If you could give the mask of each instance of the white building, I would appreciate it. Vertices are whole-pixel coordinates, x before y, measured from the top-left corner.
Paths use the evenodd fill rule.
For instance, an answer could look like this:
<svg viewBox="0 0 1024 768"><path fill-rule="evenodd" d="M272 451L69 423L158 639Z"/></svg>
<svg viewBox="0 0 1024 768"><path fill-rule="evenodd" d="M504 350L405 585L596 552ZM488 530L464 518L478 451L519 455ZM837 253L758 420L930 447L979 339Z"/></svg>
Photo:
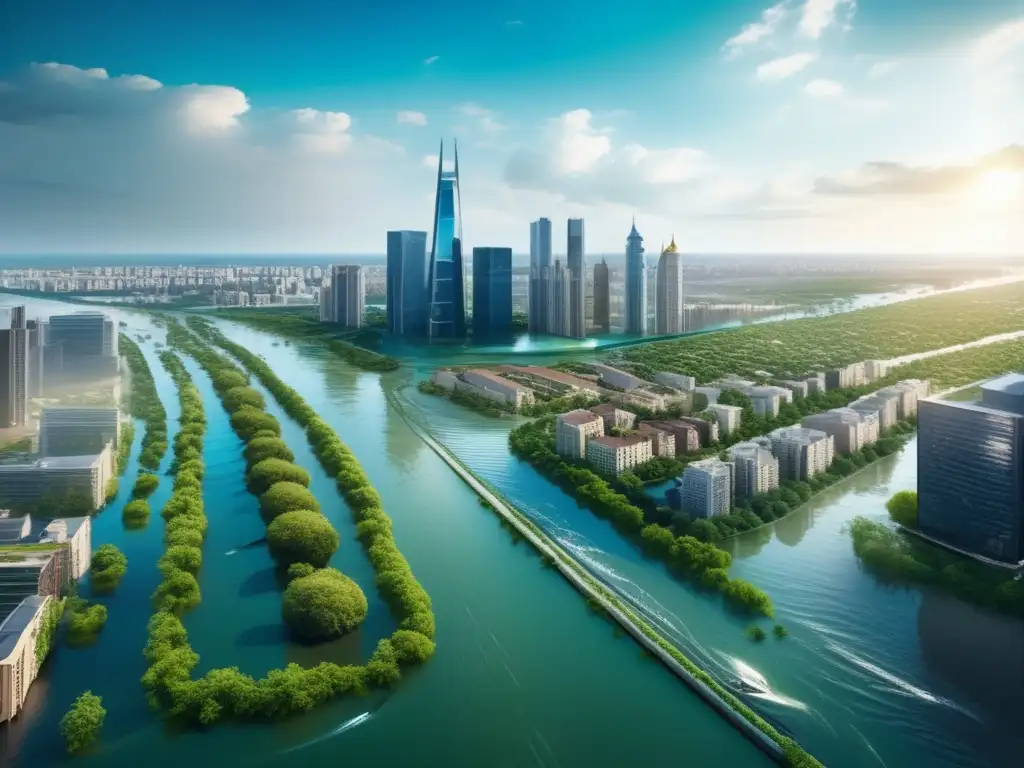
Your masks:
<svg viewBox="0 0 1024 768"><path fill-rule="evenodd" d="M482 369L471 369L463 372L460 376L461 381L473 387L475 392L508 403L517 407L534 402L534 393L529 388L501 376L491 371ZM457 384L455 388L460 388Z"/></svg>
<svg viewBox="0 0 1024 768"><path fill-rule="evenodd" d="M653 458L653 450L650 438L637 434L625 437L602 436L589 439L586 444L586 458L599 473L611 476L616 476Z"/></svg>
<svg viewBox="0 0 1024 768"><path fill-rule="evenodd" d="M776 388L760 387L750 387L743 390L743 394L747 395L750 400L754 411L759 415L767 417L774 417L778 415L780 404L780 397L778 393L773 390Z"/></svg>
<svg viewBox="0 0 1024 768"><path fill-rule="evenodd" d="M768 437L771 441L773 453L779 461L779 474L782 479L803 481L814 475L826 471L831 464L835 454L834 441L832 436L822 431L800 427L784 427L771 432Z"/></svg>
<svg viewBox="0 0 1024 768"><path fill-rule="evenodd" d="M780 386L788 389L793 397L798 397L802 398L807 396L809 392L809 386L807 381L783 380L779 381Z"/></svg>
<svg viewBox="0 0 1024 768"><path fill-rule="evenodd" d="M879 419L877 413L864 413L856 409L845 407L810 415L802 419L802 427L820 430L827 433L833 437L835 451L844 454L851 453L877 441L879 430Z"/></svg>
<svg viewBox="0 0 1024 768"><path fill-rule="evenodd" d="M684 331L682 258L678 250L673 237L669 246L665 248L660 257L657 265L655 325L657 334L678 334Z"/></svg>
<svg viewBox="0 0 1024 768"><path fill-rule="evenodd" d="M899 420L904 420L916 414L919 400L928 398L930 387L928 380L910 379L901 381L888 387L879 390L874 394L879 395L883 394L888 395L893 394L898 397L897 406Z"/></svg>
<svg viewBox="0 0 1024 768"><path fill-rule="evenodd" d="M760 493L765 493L779 486L779 462L772 452L770 439L759 441L750 441L738 444L729 449L728 454L734 466L735 493L738 498L747 498Z"/></svg>
<svg viewBox="0 0 1024 768"><path fill-rule="evenodd" d="M627 429L631 429L634 425L636 421L636 415L631 412L616 408L614 404L605 403L588 408L591 412L601 417L604 421L604 425L605 433L609 433L612 428Z"/></svg>
<svg viewBox="0 0 1024 768"><path fill-rule="evenodd" d="M877 360L867 360L863 363L866 380L870 382L884 377L887 373L888 367L885 361Z"/></svg>
<svg viewBox="0 0 1024 768"><path fill-rule="evenodd" d="M819 372L811 375L804 379L804 380L807 385L807 394L810 395L824 393L826 390L826 377L824 372Z"/></svg>
<svg viewBox="0 0 1024 768"><path fill-rule="evenodd" d="M708 406L708 410L715 414L715 418L718 422L718 429L724 435L730 435L738 429L743 422L743 409L736 405L720 405L716 404Z"/></svg>
<svg viewBox="0 0 1024 768"><path fill-rule="evenodd" d="M600 382L608 384L613 387L627 391L627 392L637 388L641 388L649 383L645 380L631 373L603 364L593 364L592 366L597 372L600 378Z"/></svg>
<svg viewBox="0 0 1024 768"><path fill-rule="evenodd" d="M558 416L556 420L556 452L561 456L572 459L581 459L588 456L587 442L604 435L604 421L600 416L583 409L578 409Z"/></svg>
<svg viewBox="0 0 1024 768"><path fill-rule="evenodd" d="M683 391L693 391L696 386L696 380L694 377L668 372L660 372L655 375L654 380L658 384Z"/></svg>
<svg viewBox="0 0 1024 768"><path fill-rule="evenodd" d="M893 392L887 393L880 392L860 398L848 406L862 413L874 413L878 418L880 431L886 430L893 426L898 420L900 394Z"/></svg>
<svg viewBox="0 0 1024 768"><path fill-rule="evenodd" d="M733 504L733 464L714 458L689 463L681 478L680 495L683 509L694 517L705 518L730 514Z"/></svg>

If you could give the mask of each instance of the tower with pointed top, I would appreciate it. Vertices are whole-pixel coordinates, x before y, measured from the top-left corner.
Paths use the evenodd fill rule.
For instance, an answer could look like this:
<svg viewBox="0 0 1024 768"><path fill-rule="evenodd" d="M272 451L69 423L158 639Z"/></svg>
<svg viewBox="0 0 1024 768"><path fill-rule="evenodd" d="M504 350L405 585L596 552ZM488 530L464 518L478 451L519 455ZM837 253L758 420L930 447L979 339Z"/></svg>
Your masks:
<svg viewBox="0 0 1024 768"><path fill-rule="evenodd" d="M457 144L454 144L454 171L443 171L443 139L439 154L434 220L428 278L428 300L427 335L429 341L459 340L465 337L465 301L462 250L462 225Z"/></svg>
<svg viewBox="0 0 1024 768"><path fill-rule="evenodd" d="M643 239L636 228L634 218L630 232L626 240L625 303L625 330L626 334L643 335L646 331L647 293Z"/></svg>
<svg viewBox="0 0 1024 768"><path fill-rule="evenodd" d="M683 313L682 274L682 260L673 236L669 246L664 248L658 261L656 280L656 311L655 316L656 334L678 334L684 331Z"/></svg>

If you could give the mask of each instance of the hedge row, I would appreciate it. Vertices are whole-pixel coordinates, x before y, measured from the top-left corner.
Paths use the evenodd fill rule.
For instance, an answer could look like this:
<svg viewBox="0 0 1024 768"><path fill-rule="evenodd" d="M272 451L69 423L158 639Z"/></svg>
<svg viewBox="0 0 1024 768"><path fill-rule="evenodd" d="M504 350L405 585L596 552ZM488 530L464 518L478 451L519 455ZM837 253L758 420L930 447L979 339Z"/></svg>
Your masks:
<svg viewBox="0 0 1024 768"><path fill-rule="evenodd" d="M129 409L132 416L144 421L146 426L139 462L144 469L157 470L167 449L166 412L160 400L150 368L139 346L126 335L121 333L119 342L121 354L127 361L131 375L131 391L129 397Z"/></svg>

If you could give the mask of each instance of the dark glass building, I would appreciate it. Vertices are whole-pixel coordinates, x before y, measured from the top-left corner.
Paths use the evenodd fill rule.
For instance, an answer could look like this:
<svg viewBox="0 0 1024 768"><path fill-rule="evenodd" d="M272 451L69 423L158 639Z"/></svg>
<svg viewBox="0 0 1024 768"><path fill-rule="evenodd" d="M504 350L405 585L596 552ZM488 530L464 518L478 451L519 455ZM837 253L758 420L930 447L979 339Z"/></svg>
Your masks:
<svg viewBox="0 0 1024 768"><path fill-rule="evenodd" d="M439 153L433 234L428 279L428 296L429 300L427 334L429 341L460 340L465 336L465 304L458 155L456 145L454 151L454 171L443 171L443 141Z"/></svg>
<svg viewBox="0 0 1024 768"><path fill-rule="evenodd" d="M472 320L474 337L509 335L512 329L512 255L511 248L492 247L474 247L473 252Z"/></svg>
<svg viewBox="0 0 1024 768"><path fill-rule="evenodd" d="M428 306L427 282L428 268L426 248L427 232L407 231L388 231L387 236L386 292L386 309L388 330L395 335L407 337L422 337L426 335Z"/></svg>
<svg viewBox="0 0 1024 768"><path fill-rule="evenodd" d="M918 525L922 532L955 547L1002 562L1015 563L1024 560L1024 375L1010 374L982 384L982 399L976 403L930 400L920 401L918 415Z"/></svg>
<svg viewBox="0 0 1024 768"><path fill-rule="evenodd" d="M570 280L569 329L568 336L575 338L584 338L586 334L586 279L584 225L584 219L569 219L567 223L567 240L566 263Z"/></svg>
<svg viewBox="0 0 1024 768"><path fill-rule="evenodd" d="M603 258L600 264L595 265L594 272L593 307L593 324L601 332L606 333L610 332L610 271L606 262Z"/></svg>

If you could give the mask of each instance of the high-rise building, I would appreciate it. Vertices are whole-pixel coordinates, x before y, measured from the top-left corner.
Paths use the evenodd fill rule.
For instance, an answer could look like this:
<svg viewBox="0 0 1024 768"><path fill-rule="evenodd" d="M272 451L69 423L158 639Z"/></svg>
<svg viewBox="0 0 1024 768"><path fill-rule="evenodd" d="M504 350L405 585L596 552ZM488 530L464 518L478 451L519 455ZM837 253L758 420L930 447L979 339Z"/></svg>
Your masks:
<svg viewBox="0 0 1024 768"><path fill-rule="evenodd" d="M551 221L546 218L541 218L530 224L530 255L528 328L531 333L549 333L548 284L551 276L550 272L552 265L552 246Z"/></svg>
<svg viewBox="0 0 1024 768"><path fill-rule="evenodd" d="M606 262L603 258L600 264L595 265L594 270L593 316L593 325L601 332L606 333L610 331L610 271Z"/></svg>
<svg viewBox="0 0 1024 768"><path fill-rule="evenodd" d="M45 333L46 323L30 319L27 323L28 339L27 367L28 373L28 397L42 397L44 392L44 373L45 369L44 360Z"/></svg>
<svg viewBox="0 0 1024 768"><path fill-rule="evenodd" d="M769 433L773 453L779 461L779 474L781 478L789 480L805 481L814 475L827 471L833 460L835 449L833 436L819 430L800 427L784 427Z"/></svg>
<svg viewBox="0 0 1024 768"><path fill-rule="evenodd" d="M328 290L329 296L327 301L330 313L329 321L350 328L361 328L365 309L365 294L364 273L360 265L333 265L331 269L331 282Z"/></svg>
<svg viewBox="0 0 1024 768"><path fill-rule="evenodd" d="M673 237L670 245L663 250L657 266L656 287L656 334L678 334L684 332L683 319L683 302L682 259Z"/></svg>
<svg viewBox="0 0 1024 768"><path fill-rule="evenodd" d="M626 242L625 293L625 330L626 334L642 335L646 333L647 291L643 239L636 229L634 221Z"/></svg>
<svg viewBox="0 0 1024 768"><path fill-rule="evenodd" d="M386 309L388 330L394 335L409 337L424 337L427 331L428 299L427 287L428 267L426 248L427 232L402 230L387 232Z"/></svg>
<svg viewBox="0 0 1024 768"><path fill-rule="evenodd" d="M731 463L713 458L692 462L686 467L682 476L679 491L682 508L695 518L706 518L731 514L733 499L733 474L734 468Z"/></svg>
<svg viewBox="0 0 1024 768"><path fill-rule="evenodd" d="M568 271L557 259L549 271L548 288L548 333L559 336L570 336L571 279Z"/></svg>
<svg viewBox="0 0 1024 768"><path fill-rule="evenodd" d="M0 331L0 428L25 425L28 417L28 332L24 305L11 309L10 328Z"/></svg>
<svg viewBox="0 0 1024 768"><path fill-rule="evenodd" d="M923 399L918 405L918 527L924 533L958 548L1005 563L1024 562L1024 374L1010 374L983 383L979 403Z"/></svg>
<svg viewBox="0 0 1024 768"><path fill-rule="evenodd" d="M465 337L465 299L462 248L462 221L460 197L457 143L454 149L454 171L443 171L443 140L439 152L433 235L428 277L428 293L429 303L427 325L427 336L430 341L456 340Z"/></svg>
<svg viewBox="0 0 1024 768"><path fill-rule="evenodd" d="M584 338L586 334L586 272L584 226L584 219L567 219L567 238L566 265L570 278L569 331L567 335L576 338Z"/></svg>
<svg viewBox="0 0 1024 768"><path fill-rule="evenodd" d="M71 314L50 316L46 335L47 346L62 346L64 376L89 377L116 375L118 368L118 330L113 320L98 312L80 312Z"/></svg>
<svg viewBox="0 0 1024 768"><path fill-rule="evenodd" d="M493 247L474 247L473 254L472 320L474 336L495 336L512 333L512 255L511 248Z"/></svg>
<svg viewBox="0 0 1024 768"><path fill-rule="evenodd" d="M765 493L779 486L779 462L770 449L771 441L763 439L759 441L753 441L736 444L728 450L729 457L734 466L735 494L738 498L748 498L760 493Z"/></svg>

